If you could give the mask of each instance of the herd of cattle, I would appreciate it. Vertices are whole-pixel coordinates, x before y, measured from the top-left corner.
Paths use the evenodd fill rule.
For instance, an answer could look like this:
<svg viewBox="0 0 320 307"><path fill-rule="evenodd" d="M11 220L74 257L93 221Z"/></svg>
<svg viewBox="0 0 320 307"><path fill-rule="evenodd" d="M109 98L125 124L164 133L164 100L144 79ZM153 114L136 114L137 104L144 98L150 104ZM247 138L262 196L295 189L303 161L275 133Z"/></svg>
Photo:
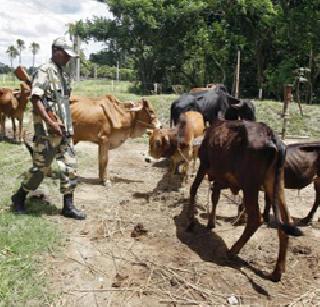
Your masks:
<svg viewBox="0 0 320 307"><path fill-rule="evenodd" d="M266 123L256 122L254 102L247 100L240 100L233 97L227 92L224 86L217 84L209 88L193 89L190 93L184 94L171 104L170 115L170 127L162 127L150 103L144 99L138 102L121 102L111 95L95 99L80 97L71 99L71 109L74 128L74 143L89 141L98 144L99 179L103 184L107 177L108 151L121 145L126 139L140 137L147 131L149 135L149 154L154 158L170 158L169 175L174 176L178 165L182 164L182 182L187 183L189 179L189 164L193 159L193 169L198 156L200 164L195 178L191 186L188 216L189 221L188 230L192 230L195 224L195 198L200 184L206 175L212 185L212 208L208 218L208 228L215 227L216 208L222 189L230 189L234 195L243 191L243 207L248 219L242 235L229 251L229 255L236 255L263 222L269 220L269 213L271 206L274 213L280 242L278 258L273 272L270 277L272 281L279 281L285 269L285 261L288 244L288 235L298 236L303 233L291 222L285 202L284 189L301 189L313 182L316 193L315 201L309 214L299 222L303 224L310 223L320 201L320 142L295 144L286 146ZM14 138L16 138L15 118L19 120L19 141L23 135L23 114L30 95L30 83L25 80L20 90L0 89L0 107L1 133L5 136L5 117L11 117L13 125ZM264 214L260 214L258 196L260 190L264 191L266 203Z"/></svg>

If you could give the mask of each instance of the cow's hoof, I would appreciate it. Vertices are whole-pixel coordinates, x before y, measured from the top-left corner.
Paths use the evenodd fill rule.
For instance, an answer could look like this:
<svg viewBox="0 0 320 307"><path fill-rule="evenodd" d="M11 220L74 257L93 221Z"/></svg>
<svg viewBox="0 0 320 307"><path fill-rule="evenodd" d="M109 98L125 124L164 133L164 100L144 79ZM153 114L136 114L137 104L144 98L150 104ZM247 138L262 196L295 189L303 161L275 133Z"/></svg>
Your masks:
<svg viewBox="0 0 320 307"><path fill-rule="evenodd" d="M233 259L234 259L234 260L238 258L238 253L240 253L236 251L232 248L228 249L227 248L226 254L228 258Z"/></svg>
<svg viewBox="0 0 320 307"><path fill-rule="evenodd" d="M264 223L269 224L270 222L270 220L269 215L264 214L262 215L263 221Z"/></svg>
<svg viewBox="0 0 320 307"><path fill-rule="evenodd" d="M187 232L192 232L194 230L195 222L193 221L191 222L190 222L186 229Z"/></svg>
<svg viewBox="0 0 320 307"><path fill-rule="evenodd" d="M312 219L311 219L307 217L303 218L297 223L297 226L308 226L312 225Z"/></svg>
<svg viewBox="0 0 320 307"><path fill-rule="evenodd" d="M281 272L275 271L273 273L269 275L270 280L274 282L279 282L281 279L281 274L282 276Z"/></svg>
<svg viewBox="0 0 320 307"><path fill-rule="evenodd" d="M107 188L110 188L112 184L110 180L104 180L100 182L102 183L101 184Z"/></svg>

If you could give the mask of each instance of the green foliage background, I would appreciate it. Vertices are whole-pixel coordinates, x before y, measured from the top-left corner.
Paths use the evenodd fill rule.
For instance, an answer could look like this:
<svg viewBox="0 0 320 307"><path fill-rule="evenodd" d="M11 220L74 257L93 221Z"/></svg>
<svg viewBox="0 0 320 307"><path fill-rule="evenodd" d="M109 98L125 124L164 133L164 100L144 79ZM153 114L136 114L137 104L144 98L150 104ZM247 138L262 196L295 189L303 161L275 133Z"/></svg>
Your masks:
<svg viewBox="0 0 320 307"><path fill-rule="evenodd" d="M106 50L90 57L92 61L112 67L118 59L121 67L135 71L125 77L128 81L134 76L141 81L144 89L153 83L163 83L163 90L170 90L172 84L183 84L188 87L203 86L210 82L225 83L231 91L233 84L237 50L241 49L241 96L256 97L259 88L263 88L265 97L280 99L282 95L284 83L292 83L294 79L293 70L301 66L312 68L309 77L310 82L305 85L308 93L306 100L310 100L311 91L318 100L320 93L318 89L320 70L320 31L320 0L314 0L198 0L99 0L106 3L106 8L112 12L114 17L110 19L97 17L84 21L78 21L73 30L84 39L92 38L106 43Z"/></svg>

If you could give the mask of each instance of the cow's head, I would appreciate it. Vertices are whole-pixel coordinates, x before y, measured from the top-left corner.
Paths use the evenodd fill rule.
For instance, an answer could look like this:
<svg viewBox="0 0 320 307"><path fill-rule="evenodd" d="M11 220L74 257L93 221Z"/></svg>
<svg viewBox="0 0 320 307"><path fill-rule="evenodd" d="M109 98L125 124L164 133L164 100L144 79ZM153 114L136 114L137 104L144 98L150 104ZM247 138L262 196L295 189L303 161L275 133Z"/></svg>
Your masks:
<svg viewBox="0 0 320 307"><path fill-rule="evenodd" d="M28 101L31 93L31 89L30 85L24 82L20 84L20 92L16 93L15 94L15 98L20 102L18 103L26 104Z"/></svg>
<svg viewBox="0 0 320 307"><path fill-rule="evenodd" d="M134 127L133 132L133 137L136 137L143 134L144 133L146 129L151 129L160 128L161 124L156 115L153 109L151 103L144 99L138 105L131 108L130 110L131 112L135 112Z"/></svg>
<svg viewBox="0 0 320 307"><path fill-rule="evenodd" d="M152 130L148 130L149 140L149 155L154 158L158 159L162 157L166 157L166 153L167 153L171 145L170 144L170 137L167 129L156 129Z"/></svg>

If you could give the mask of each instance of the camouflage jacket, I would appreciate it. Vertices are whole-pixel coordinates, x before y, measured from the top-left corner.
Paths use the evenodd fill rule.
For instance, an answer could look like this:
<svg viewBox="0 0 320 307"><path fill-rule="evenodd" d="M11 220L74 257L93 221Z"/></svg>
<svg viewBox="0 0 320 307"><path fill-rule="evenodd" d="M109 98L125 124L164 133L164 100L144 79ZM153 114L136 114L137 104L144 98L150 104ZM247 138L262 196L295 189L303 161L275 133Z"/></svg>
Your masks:
<svg viewBox="0 0 320 307"><path fill-rule="evenodd" d="M70 99L71 87L70 76L63 70L59 67L51 60L49 62L40 66L33 76L32 85L32 95L38 95L41 99L46 109L54 112L64 125L67 134L72 135L73 133L72 123L70 109ZM34 127L35 135L50 135L52 132L40 116L33 112Z"/></svg>

